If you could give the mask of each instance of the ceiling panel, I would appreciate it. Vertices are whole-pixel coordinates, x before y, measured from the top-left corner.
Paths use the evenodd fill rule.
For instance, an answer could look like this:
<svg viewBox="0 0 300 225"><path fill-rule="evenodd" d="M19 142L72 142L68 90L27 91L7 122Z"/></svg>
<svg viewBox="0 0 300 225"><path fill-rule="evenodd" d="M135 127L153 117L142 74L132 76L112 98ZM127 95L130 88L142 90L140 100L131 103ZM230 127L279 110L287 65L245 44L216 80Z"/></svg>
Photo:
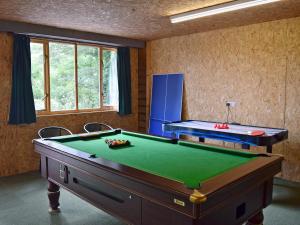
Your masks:
<svg viewBox="0 0 300 225"><path fill-rule="evenodd" d="M176 1L168 0L67 0L63 1L59 0L11 0L8 1L0 0L0 19L32 23L92 32L120 36L138 39L149 40L172 36L206 31L210 30L243 25L299 16L300 16L300 0L283 0L274 3L233 12L216 15L178 24L171 24L169 18L170 15L226 2L231 0L178 0Z"/></svg>

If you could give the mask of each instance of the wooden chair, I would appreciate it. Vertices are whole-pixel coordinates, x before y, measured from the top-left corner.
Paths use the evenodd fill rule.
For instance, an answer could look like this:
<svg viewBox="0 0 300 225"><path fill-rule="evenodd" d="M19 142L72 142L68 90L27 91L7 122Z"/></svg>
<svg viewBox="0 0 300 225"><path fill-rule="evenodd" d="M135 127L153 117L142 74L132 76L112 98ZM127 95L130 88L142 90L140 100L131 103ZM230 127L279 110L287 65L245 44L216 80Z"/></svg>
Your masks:
<svg viewBox="0 0 300 225"><path fill-rule="evenodd" d="M72 133L71 131L63 127L53 126L48 126L50 127L45 127L39 130L38 132L38 136L41 138L46 138L58 136L67 135L71 135Z"/></svg>
<svg viewBox="0 0 300 225"><path fill-rule="evenodd" d="M111 126L104 123L92 122L93 123L88 123L84 125L84 131L88 133L93 132L108 130L113 130L113 128Z"/></svg>

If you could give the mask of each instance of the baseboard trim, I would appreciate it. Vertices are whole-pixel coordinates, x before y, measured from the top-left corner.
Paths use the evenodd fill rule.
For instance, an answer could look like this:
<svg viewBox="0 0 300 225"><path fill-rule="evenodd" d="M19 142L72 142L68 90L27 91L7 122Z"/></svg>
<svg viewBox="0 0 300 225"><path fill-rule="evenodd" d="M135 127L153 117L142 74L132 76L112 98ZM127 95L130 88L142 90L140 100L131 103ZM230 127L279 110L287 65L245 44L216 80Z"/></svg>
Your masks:
<svg viewBox="0 0 300 225"><path fill-rule="evenodd" d="M279 186L283 186L293 188L300 188L300 182L291 181L285 180L281 178L275 177L273 181L274 183L274 185Z"/></svg>

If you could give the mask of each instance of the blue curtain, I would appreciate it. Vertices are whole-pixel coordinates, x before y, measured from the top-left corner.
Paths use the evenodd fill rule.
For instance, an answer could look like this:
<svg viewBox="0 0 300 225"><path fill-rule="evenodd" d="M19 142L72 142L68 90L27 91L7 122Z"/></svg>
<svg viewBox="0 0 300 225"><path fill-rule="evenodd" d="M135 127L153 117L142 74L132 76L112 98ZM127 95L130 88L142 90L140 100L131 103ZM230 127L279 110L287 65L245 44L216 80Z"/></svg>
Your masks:
<svg viewBox="0 0 300 225"><path fill-rule="evenodd" d="M28 124L36 122L36 118L34 102L31 80L31 65L30 42L30 37L23 35L14 34L13 57L12 80L12 89L10 111L9 120L9 124Z"/></svg>
<svg viewBox="0 0 300 225"><path fill-rule="evenodd" d="M126 115L131 114L131 80L130 59L130 49L126 47L120 47L118 48L117 59L118 81L119 95L119 114L122 115Z"/></svg>

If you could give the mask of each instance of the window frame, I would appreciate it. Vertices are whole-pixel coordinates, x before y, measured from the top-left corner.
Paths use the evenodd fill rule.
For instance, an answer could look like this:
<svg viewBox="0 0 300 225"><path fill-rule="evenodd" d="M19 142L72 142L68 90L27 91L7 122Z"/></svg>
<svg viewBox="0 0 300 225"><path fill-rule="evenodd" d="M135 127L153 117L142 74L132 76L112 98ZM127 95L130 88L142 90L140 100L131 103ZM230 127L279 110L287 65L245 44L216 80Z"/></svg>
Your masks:
<svg viewBox="0 0 300 225"><path fill-rule="evenodd" d="M44 86L45 110L36 110L37 115L53 115L62 114L85 113L94 112L113 111L117 111L116 106L103 106L104 99L103 86L103 50L113 51L117 52L116 48L104 46L97 44L77 42L62 40L50 39L30 38L30 43L36 43L43 44L44 66ZM51 107L50 100L51 102L50 79L50 70L49 47L49 42L56 43L61 43L70 44L74 45L74 56L75 70L74 74L75 78L75 110L69 110L51 111ZM100 86L100 91L99 95L100 107L92 109L79 109L78 106L78 60L77 56L78 52L77 50L78 46L84 46L97 47L99 50L99 72L100 80L99 78Z"/></svg>

